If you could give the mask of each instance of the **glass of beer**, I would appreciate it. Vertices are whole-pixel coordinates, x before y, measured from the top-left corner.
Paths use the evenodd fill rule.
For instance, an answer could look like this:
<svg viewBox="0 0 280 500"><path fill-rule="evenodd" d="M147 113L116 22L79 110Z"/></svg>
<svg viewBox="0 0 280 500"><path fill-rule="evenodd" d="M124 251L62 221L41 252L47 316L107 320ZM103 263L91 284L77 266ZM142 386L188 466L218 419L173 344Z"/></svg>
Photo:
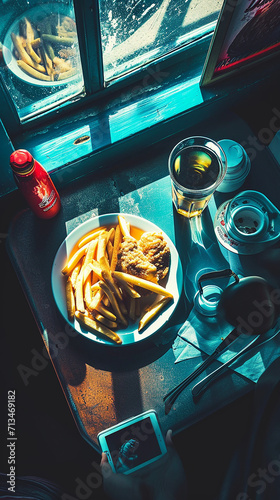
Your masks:
<svg viewBox="0 0 280 500"><path fill-rule="evenodd" d="M198 136L194 136L185 139L179 142L173 149L170 154L168 162L169 171L172 185L172 199L178 213L188 218L191 218L200 215L207 205L212 195L222 181L225 175L227 167L227 163L225 153L218 143L209 138Z"/></svg>

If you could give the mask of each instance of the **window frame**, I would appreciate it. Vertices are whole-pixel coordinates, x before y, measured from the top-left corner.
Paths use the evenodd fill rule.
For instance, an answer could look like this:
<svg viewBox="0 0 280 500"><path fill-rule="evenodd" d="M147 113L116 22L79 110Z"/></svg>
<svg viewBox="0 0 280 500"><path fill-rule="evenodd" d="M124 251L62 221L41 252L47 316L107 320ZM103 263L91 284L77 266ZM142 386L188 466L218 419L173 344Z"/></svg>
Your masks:
<svg viewBox="0 0 280 500"><path fill-rule="evenodd" d="M84 91L65 99L35 115L20 119L13 101L0 77L0 94L5 102L5 113L2 113L2 121L11 139L49 123L61 117L72 114L74 116L78 109L93 106L101 100L109 102L112 95L116 96L118 92L129 97L130 89L137 86L147 71L152 71L159 63L163 70L170 65L180 63L186 59L190 64L190 73L193 65L192 58L202 54L206 57L207 50L215 28L216 21L207 25L202 35L196 40L190 42L124 75L107 83L104 80L100 26L99 21L99 5L98 0L73 0L77 26L77 31L80 49L81 62L84 78Z"/></svg>
<svg viewBox="0 0 280 500"><path fill-rule="evenodd" d="M197 41L186 46L169 55L141 68L122 79L100 89L92 94L89 88L80 99L75 96L52 110L22 124L16 123L12 100L8 94L2 109L8 119L5 123L6 130L15 149L20 148L29 149L51 174L59 187L78 178L101 169L105 172L123 158L143 149L143 144L148 147L176 133L187 130L204 119L228 108L272 77L278 77L279 70L268 64L262 65L249 73L240 75L227 82L205 89L200 88L200 79L207 52L212 36L213 30ZM123 117L128 117L129 123L127 129L116 134L110 140L99 145L94 144L86 150L82 145L76 150L71 143L64 142L70 129L71 135L80 134L81 126L85 121L91 126L94 121L107 120L109 116L118 118L112 126L113 132L122 127ZM162 82L155 82L147 87L143 86L143 74L148 75L157 70L158 63L163 71L168 70L168 78ZM150 115L138 128L134 126L139 117L135 112L136 108L146 110ZM16 186L11 182L5 185L0 197L14 190ZM87 3L88 7L92 4L91 0L79 0ZM175 84L180 73L181 81ZM47 139L51 138L51 149ZM143 91L138 91L141 86Z"/></svg>
<svg viewBox="0 0 280 500"><path fill-rule="evenodd" d="M102 89L104 77L103 72L102 49L100 25L99 8L98 0L73 0L80 51L81 63L83 72L85 91L86 95L91 95Z"/></svg>

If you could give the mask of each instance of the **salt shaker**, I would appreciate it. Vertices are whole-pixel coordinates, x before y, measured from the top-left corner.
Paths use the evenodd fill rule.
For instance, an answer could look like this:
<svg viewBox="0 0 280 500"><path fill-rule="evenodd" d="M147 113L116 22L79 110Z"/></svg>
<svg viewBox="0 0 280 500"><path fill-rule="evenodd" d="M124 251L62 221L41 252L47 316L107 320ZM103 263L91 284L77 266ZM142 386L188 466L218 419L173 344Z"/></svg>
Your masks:
<svg viewBox="0 0 280 500"><path fill-rule="evenodd" d="M243 184L250 170L251 165L250 160L244 148L240 144L235 141L227 139L223 139L217 142L223 150L227 159L227 171L222 183L218 186L217 191L225 193L235 191L240 188Z"/></svg>

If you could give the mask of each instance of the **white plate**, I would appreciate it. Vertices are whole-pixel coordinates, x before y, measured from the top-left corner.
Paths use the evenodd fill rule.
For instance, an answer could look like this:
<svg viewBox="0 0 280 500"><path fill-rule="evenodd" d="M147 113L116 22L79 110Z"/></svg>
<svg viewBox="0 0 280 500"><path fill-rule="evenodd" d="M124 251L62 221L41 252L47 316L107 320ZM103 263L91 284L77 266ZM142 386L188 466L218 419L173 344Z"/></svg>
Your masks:
<svg viewBox="0 0 280 500"><path fill-rule="evenodd" d="M68 235L60 246L55 257L52 269L51 277L52 289L55 301L60 312L65 320L78 332L88 338L99 343L111 345L119 347L141 341L154 334L169 320L175 309L179 300L182 289L183 279L182 266L176 248L170 239L158 226L147 220L131 214L122 214L131 225L145 231L161 232L169 247L171 252L170 267L167 279L166 289L172 293L174 298L167 305L164 309L142 332L138 333L138 321L134 323L130 323L126 329L117 330L117 332L122 339L122 344L118 345L108 340L108 341L81 327L80 323L75 318L73 323L68 319L65 292L65 277L60 273L77 241L87 233L101 226L115 224L118 222L118 213L113 213L95 217L81 224Z"/></svg>
<svg viewBox="0 0 280 500"><path fill-rule="evenodd" d="M66 80L48 82L34 78L23 71L18 65L13 52L14 49L11 37L11 33L19 34L19 22L25 17L29 18L30 22L34 23L48 15L55 13L59 13L64 15L68 15L74 19L74 12L69 12L69 8L60 4L44 4L30 9L25 12L15 20L9 28L5 36L3 44L3 55L6 66L20 79L28 83L38 86L50 87L57 86L61 86L69 83L76 79L77 75L72 76Z"/></svg>

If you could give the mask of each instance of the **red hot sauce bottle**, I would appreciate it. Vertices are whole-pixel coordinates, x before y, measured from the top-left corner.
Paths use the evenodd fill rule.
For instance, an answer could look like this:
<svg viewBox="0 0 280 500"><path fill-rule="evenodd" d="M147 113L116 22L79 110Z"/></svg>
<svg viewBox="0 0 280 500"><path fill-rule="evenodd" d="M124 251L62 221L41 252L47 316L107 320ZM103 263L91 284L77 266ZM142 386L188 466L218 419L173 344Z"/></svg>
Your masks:
<svg viewBox="0 0 280 500"><path fill-rule="evenodd" d="M39 162L35 160L31 154L28 151L20 149L13 152L10 157L10 164L13 171L16 183L33 212L39 217L45 219L49 219L53 217L59 212L61 205L60 197L49 175Z"/></svg>

